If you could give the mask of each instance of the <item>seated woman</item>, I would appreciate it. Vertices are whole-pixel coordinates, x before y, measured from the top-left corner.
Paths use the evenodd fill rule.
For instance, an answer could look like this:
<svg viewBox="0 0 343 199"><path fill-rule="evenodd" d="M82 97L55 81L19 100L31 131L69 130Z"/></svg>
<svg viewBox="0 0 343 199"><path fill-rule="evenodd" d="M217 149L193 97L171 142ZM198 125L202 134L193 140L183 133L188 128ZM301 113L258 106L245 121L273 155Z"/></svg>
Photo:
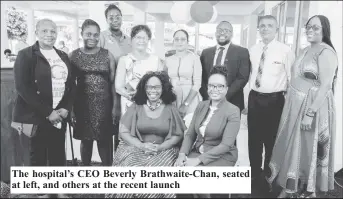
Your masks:
<svg viewBox="0 0 343 199"><path fill-rule="evenodd" d="M234 166L237 160L238 152L234 143L240 127L240 112L239 108L227 101L225 97L228 89L226 80L227 76L227 69L224 67L217 67L212 68L208 82L208 94L210 99L199 103L195 111L189 128L186 134L181 147L177 161L175 162L175 166L196 166L200 165L209 166Z"/></svg>
<svg viewBox="0 0 343 199"><path fill-rule="evenodd" d="M172 104L176 99L175 95L172 91L172 86L169 80L169 77L166 72L149 72L143 76L138 84L136 93L133 99L134 103L130 106L121 119L119 129L119 134L122 140L119 144L118 148L114 157L113 165L119 167L128 166L138 166L142 167L155 166L172 166L177 158L178 148L183 137L183 133L186 128L178 111ZM116 197L134 198L132 197L166 198L175 197L175 194L107 194L106 198Z"/></svg>
<svg viewBox="0 0 343 199"><path fill-rule="evenodd" d="M178 158L174 165L177 166L234 166L238 157L238 152L234 143L240 127L240 109L226 100L226 94L228 89L227 82L227 71L226 67L216 66L211 70L208 82L208 90L209 100L200 102L195 111L191 122L182 144ZM228 196L224 194L194 194L193 197L208 198L225 198ZM183 198L190 197L189 195L180 194L179 197Z"/></svg>

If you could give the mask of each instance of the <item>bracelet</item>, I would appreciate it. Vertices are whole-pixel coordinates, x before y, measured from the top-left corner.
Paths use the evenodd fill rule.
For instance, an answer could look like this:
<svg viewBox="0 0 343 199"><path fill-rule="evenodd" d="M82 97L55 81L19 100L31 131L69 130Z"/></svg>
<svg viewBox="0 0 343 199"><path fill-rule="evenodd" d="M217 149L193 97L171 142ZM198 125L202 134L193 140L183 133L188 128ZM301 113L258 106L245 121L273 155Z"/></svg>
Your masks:
<svg viewBox="0 0 343 199"><path fill-rule="evenodd" d="M309 108L306 113L306 115L310 117L314 117L315 116L315 112L310 108Z"/></svg>
<svg viewBox="0 0 343 199"><path fill-rule="evenodd" d="M314 117L314 115L310 115L307 113L306 112L306 116L310 117Z"/></svg>

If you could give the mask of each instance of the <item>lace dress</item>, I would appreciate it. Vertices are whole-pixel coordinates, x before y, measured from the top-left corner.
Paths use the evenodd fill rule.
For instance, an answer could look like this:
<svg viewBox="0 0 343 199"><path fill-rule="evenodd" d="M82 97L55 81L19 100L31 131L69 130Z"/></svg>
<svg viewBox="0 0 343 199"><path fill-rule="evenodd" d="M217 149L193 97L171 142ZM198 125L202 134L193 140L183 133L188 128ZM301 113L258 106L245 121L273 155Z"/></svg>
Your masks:
<svg viewBox="0 0 343 199"><path fill-rule="evenodd" d="M110 77L110 61L108 57L108 50L101 48L99 52L94 54L85 54L79 49L72 52L71 61L74 67L74 72L77 77L77 91L74 106L74 110L76 118L76 127L74 131L74 138L81 140L94 140L105 139L113 135L112 116L112 97Z"/></svg>

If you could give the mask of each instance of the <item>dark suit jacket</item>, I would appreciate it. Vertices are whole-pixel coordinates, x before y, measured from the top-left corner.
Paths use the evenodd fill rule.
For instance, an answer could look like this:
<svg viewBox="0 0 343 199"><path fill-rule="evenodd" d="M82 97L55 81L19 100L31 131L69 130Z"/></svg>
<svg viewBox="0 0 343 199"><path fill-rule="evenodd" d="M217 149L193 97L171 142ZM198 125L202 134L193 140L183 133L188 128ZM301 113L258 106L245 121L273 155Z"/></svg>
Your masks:
<svg viewBox="0 0 343 199"><path fill-rule="evenodd" d="M204 138L201 134L199 129L202 123L206 118L207 114L210 109L210 100L200 102L195 111L190 125L183 141L180 153L185 153L187 156L191 151L192 147L195 141L194 149L199 153L199 148L202 144L204 148L204 153L198 157L204 165L211 163L221 158L222 158L230 162L236 162L237 160L238 154L236 146L234 144L238 133L240 128L240 112L239 108L229 102L225 100L220 103L217 110L212 116L206 128Z"/></svg>
<svg viewBox="0 0 343 199"><path fill-rule="evenodd" d="M231 43L227 51L226 57L224 63L228 70L228 75L227 80L229 88L226 97L228 101L240 108L241 112L244 108L244 96L243 89L248 82L251 68L249 53L247 49L240 46L235 45ZM213 68L213 64L216 50L216 46L214 46L203 50L200 58L203 69L202 70L202 85L200 89L200 92L204 100L208 99L207 87L209 75L212 68Z"/></svg>
<svg viewBox="0 0 343 199"><path fill-rule="evenodd" d="M15 87L17 92L17 96L13 112L13 121L32 124L40 124L46 121L46 117L50 115L53 110L52 106L53 104L51 70L50 65L46 59L40 51L38 40L34 45L26 48L20 51L19 52L14 65L14 71ZM69 72L68 73L64 95L62 99L56 108L57 109L64 108L70 112L72 106L75 92L75 78L71 70L72 70L68 55L64 52L55 48L54 49L68 68Z"/></svg>

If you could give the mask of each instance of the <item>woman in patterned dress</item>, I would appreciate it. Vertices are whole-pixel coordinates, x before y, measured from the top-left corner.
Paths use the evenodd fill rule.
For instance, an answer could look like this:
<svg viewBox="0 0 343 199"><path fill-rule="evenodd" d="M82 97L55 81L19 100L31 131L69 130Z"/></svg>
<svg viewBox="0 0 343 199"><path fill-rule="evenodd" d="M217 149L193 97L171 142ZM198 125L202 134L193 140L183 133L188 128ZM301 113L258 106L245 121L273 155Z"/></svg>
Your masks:
<svg viewBox="0 0 343 199"><path fill-rule="evenodd" d="M112 114L113 102L112 100L114 92L115 62L113 55L107 50L97 46L99 41L100 27L96 22L88 18L82 25L82 35L84 43L84 47L75 50L71 53L70 58L74 68L73 71L77 78L77 92L75 102L73 109L76 119L74 134L74 138L81 140L81 158L84 166L89 166L92 158L93 144L94 140L96 140L100 157L104 166L108 166L112 165L113 151L112 137L113 133Z"/></svg>
<svg viewBox="0 0 343 199"><path fill-rule="evenodd" d="M121 95L121 110L122 116L127 109L132 103L131 99L136 92L136 88L140 79L149 71L158 71L164 69L164 64L162 60L157 56L153 54L148 53L147 50L148 44L151 39L152 35L151 31L148 26L144 25L138 25L133 27L131 32L132 52L125 56L122 56L119 60L116 75L115 86L116 84L116 92Z"/></svg>
<svg viewBox="0 0 343 199"><path fill-rule="evenodd" d="M119 167L131 167L135 166L144 167L150 167L173 166L177 156L185 128L186 128L176 108L172 103L175 101L176 97L172 90L172 86L169 80L169 77L165 71L159 72L150 72L143 76L137 87L137 91L133 99L133 103L124 114L120 122L119 129L119 134L122 140L119 145L114 157L113 165ZM175 194L107 194L105 198L175 198Z"/></svg>
<svg viewBox="0 0 343 199"><path fill-rule="evenodd" d="M267 175L269 183L273 182L283 188L279 197L293 197L299 194L301 198L315 197L316 191L326 192L334 189L334 157L335 125L336 127L333 90L338 64L336 53L330 39L330 22L325 16L317 15L309 19L306 25L306 31L307 39L311 44L299 55L292 68L292 76L287 94L285 103L274 148Z"/></svg>
<svg viewBox="0 0 343 199"><path fill-rule="evenodd" d="M199 92L201 86L202 74L202 69L200 60L199 56L192 52L188 50L188 44L189 36L186 30L180 29L174 33L174 47L176 51L176 54L166 58L166 66L167 70L172 82L177 98L176 105L179 110L182 117L188 114L192 114L195 110L200 101L202 101L202 98Z"/></svg>

